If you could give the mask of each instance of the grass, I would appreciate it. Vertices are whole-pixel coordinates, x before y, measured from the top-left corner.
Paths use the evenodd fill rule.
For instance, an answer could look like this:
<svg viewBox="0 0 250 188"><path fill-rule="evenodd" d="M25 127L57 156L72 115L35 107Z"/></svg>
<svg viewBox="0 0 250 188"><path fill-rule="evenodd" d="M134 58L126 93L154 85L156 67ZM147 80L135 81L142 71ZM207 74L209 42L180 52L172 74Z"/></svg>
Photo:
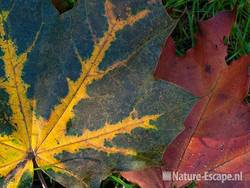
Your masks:
<svg viewBox="0 0 250 188"><path fill-rule="evenodd" d="M176 44L178 50L177 53L179 55L183 55L187 49L195 45L195 34L197 30L197 24L199 20L204 20L209 18L215 15L220 11L225 10L236 10L236 23L233 27L230 37L224 41L229 45L228 51L228 55L226 59L227 62L231 62L233 60L238 58L243 55L250 53L250 1L248 0L190 0L163 0L164 5L170 14L175 18L180 18L179 22L173 34Z"/></svg>
<svg viewBox="0 0 250 188"><path fill-rule="evenodd" d="M100 188L138 188L140 187L134 184L130 183L125 179L118 174L114 174L110 176L105 180L103 181Z"/></svg>
<svg viewBox="0 0 250 188"><path fill-rule="evenodd" d="M226 58L226 62L229 63L233 60L238 58L243 55L250 53L250 0L184 0L163 0L163 4L166 8L171 16L180 20L173 34L173 37L176 43L177 51L177 55L183 55L186 51L186 50L195 45L195 34L197 30L197 21L207 19L213 16L220 11L225 10L230 10L235 9L237 18L236 23L233 28L230 37L224 41L229 46L228 51L228 55ZM137 188L139 187L128 182L118 174L113 174L106 179L102 183L101 188ZM55 187L59 188L61 186L53 181L48 177L44 174L47 185L50 187ZM34 185L37 185L39 179L36 175L35 178ZM187 187L192 188L195 188L195 183L193 182ZM247 102L250 102L250 94L246 99ZM66 0L71 3L75 3L75 0Z"/></svg>

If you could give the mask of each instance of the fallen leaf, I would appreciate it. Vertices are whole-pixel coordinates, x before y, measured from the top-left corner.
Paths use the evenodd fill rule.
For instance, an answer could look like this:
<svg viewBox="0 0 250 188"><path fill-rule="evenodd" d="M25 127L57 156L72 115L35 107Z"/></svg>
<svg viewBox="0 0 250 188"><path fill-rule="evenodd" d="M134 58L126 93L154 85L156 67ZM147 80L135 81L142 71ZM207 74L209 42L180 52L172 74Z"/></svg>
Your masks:
<svg viewBox="0 0 250 188"><path fill-rule="evenodd" d="M177 187L183 187L191 182L187 180L163 181L163 172L177 172L180 174L199 174L204 175L206 172L210 174L238 174L242 171L242 181L226 181L223 183L220 181L197 181L197 187L206 187L211 188L220 187L249 187L249 169L250 149L249 145L250 141L250 109L248 104L243 100L247 95L249 87L249 82L248 67L250 63L250 56L244 56L228 65L226 64L225 59L227 52L227 46L225 46L223 41L224 37L229 36L231 28L235 19L234 12L225 11L210 19L199 23L199 28L196 38L196 46L187 51L185 55L181 57L177 57L175 53L175 46L172 38L168 37L155 72L155 77L170 82L174 83L200 98L194 106L191 112L185 121L185 129L174 140L167 148L163 157L163 166L156 168L150 168L145 171L126 172L122 174L130 181L136 182L144 188ZM144 184L145 180L150 183Z"/></svg>
<svg viewBox="0 0 250 188"><path fill-rule="evenodd" d="M168 17L160 2L143 0L137 1L130 0L124 1L99 0L79 1L74 9L62 15L58 14L50 1L36 0L38 1L3 1L0 6L0 42L1 54L0 71L1 75L0 86L1 113L0 138L0 184L4 187L31 187L34 169L41 169L51 177L66 187L99 187L100 181L115 171L141 169L151 165L159 165L165 147L176 135L180 130L184 120L196 98L179 88L173 85L154 80L152 72L159 55L162 44L165 38L175 26L175 22Z"/></svg>

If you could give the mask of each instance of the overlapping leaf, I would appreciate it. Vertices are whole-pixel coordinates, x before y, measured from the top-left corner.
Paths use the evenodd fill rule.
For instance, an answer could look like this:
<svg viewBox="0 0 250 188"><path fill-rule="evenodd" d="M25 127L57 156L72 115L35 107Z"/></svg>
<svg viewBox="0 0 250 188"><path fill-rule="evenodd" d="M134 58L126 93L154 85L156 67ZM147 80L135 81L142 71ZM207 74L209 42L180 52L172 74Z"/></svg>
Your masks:
<svg viewBox="0 0 250 188"><path fill-rule="evenodd" d="M2 187L29 187L32 183L34 168L39 168L66 187L98 187L101 180L113 171L139 169L151 165L158 165L165 146L178 132L187 113L195 98L178 88L153 79L151 75L165 37L170 33L175 24L165 13L164 9L158 1L110 0L81 0L74 9L60 16L50 2L42 0L28 1L1 1L0 10L1 83L0 144L0 183Z"/></svg>
<svg viewBox="0 0 250 188"><path fill-rule="evenodd" d="M235 17L233 12L222 12L215 17L209 20L200 22L199 27L199 31L196 37L197 41L195 47L187 51L186 55L178 58L175 54L175 48L173 40L170 37L167 41L155 73L157 78L172 82L184 88L200 98L185 121L185 128L168 147L163 157L164 164L161 168L147 169L147 171L141 171L128 173L124 173L125 177L140 184L143 187L182 187L191 182L188 181L163 181L162 176L162 171L169 171L181 173L196 174L204 175L205 173L214 174L238 174L242 173L242 180L228 181L222 183L218 178L218 181L198 181L196 186L209 188L220 187L249 187L249 165L250 151L249 143L250 139L249 135L250 125L250 106L243 101L247 95L249 87L249 79L248 66L250 63L250 56L245 56L236 61L232 62L228 67L225 62L225 58L227 54L227 46L225 46L223 40L225 36L229 36Z"/></svg>

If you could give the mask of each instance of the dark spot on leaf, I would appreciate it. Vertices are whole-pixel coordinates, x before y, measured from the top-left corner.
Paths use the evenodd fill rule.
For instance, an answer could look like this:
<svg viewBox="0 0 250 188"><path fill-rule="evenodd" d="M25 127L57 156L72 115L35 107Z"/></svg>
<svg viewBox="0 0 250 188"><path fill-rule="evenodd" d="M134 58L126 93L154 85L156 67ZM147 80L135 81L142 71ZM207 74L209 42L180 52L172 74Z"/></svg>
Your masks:
<svg viewBox="0 0 250 188"><path fill-rule="evenodd" d="M220 151L223 151L224 149L224 145L223 144L219 146Z"/></svg>
<svg viewBox="0 0 250 188"><path fill-rule="evenodd" d="M55 139L57 144L59 145L60 143L58 139Z"/></svg>
<svg viewBox="0 0 250 188"><path fill-rule="evenodd" d="M211 73L211 65L207 64L205 66L205 72L209 73L210 75Z"/></svg>
<svg viewBox="0 0 250 188"><path fill-rule="evenodd" d="M226 94L222 93L221 92L218 96L219 100L222 100L223 101L227 99L228 98Z"/></svg>

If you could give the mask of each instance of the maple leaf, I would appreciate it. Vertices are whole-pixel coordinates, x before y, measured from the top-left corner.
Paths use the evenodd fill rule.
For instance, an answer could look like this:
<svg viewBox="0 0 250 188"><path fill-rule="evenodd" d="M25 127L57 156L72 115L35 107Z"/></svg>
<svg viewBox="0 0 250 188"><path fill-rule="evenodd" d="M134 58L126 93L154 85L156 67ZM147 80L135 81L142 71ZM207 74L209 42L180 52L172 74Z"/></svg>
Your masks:
<svg viewBox="0 0 250 188"><path fill-rule="evenodd" d="M250 56L244 56L228 65L224 62L227 54L227 47L223 41L224 37L229 36L231 28L234 22L235 18L234 12L227 11L220 13L216 16L206 21L199 22L199 28L196 38L196 45L183 56L179 57L175 56L175 44L170 36L167 40L155 72L155 78L162 79L177 84L190 92L194 95L200 98L194 106L191 112L185 121L185 128L166 149L163 158L164 165L160 167L150 168L144 171L128 172L122 173L126 178L139 184L143 187L147 188L158 187L183 187L190 183L190 181L181 180L163 181L162 177L164 171L177 172L180 174L199 174L204 175L206 172L210 174L230 174L233 176L242 172L242 181L225 181L224 183L215 180L211 181L202 180L196 182L197 187L249 187L249 164L250 150L249 144L250 138L249 134L250 126L250 107L244 100L248 93L249 85L248 65L250 64Z"/></svg>
<svg viewBox="0 0 250 188"><path fill-rule="evenodd" d="M179 131L185 117L196 98L171 84L167 85L160 81L155 81L151 74L159 54L162 43L175 26L175 22L167 16L160 2L154 1L117 1L105 0L79 1L76 8L60 16L49 1L37 0L39 1L17 1L13 2L5 1L0 5L0 24L1 72L0 89L1 105L0 122L0 186L5 187L30 187L32 183L34 168L42 170L58 182L67 187L98 187L101 180L114 171L139 169L151 165L158 165L165 146Z"/></svg>

